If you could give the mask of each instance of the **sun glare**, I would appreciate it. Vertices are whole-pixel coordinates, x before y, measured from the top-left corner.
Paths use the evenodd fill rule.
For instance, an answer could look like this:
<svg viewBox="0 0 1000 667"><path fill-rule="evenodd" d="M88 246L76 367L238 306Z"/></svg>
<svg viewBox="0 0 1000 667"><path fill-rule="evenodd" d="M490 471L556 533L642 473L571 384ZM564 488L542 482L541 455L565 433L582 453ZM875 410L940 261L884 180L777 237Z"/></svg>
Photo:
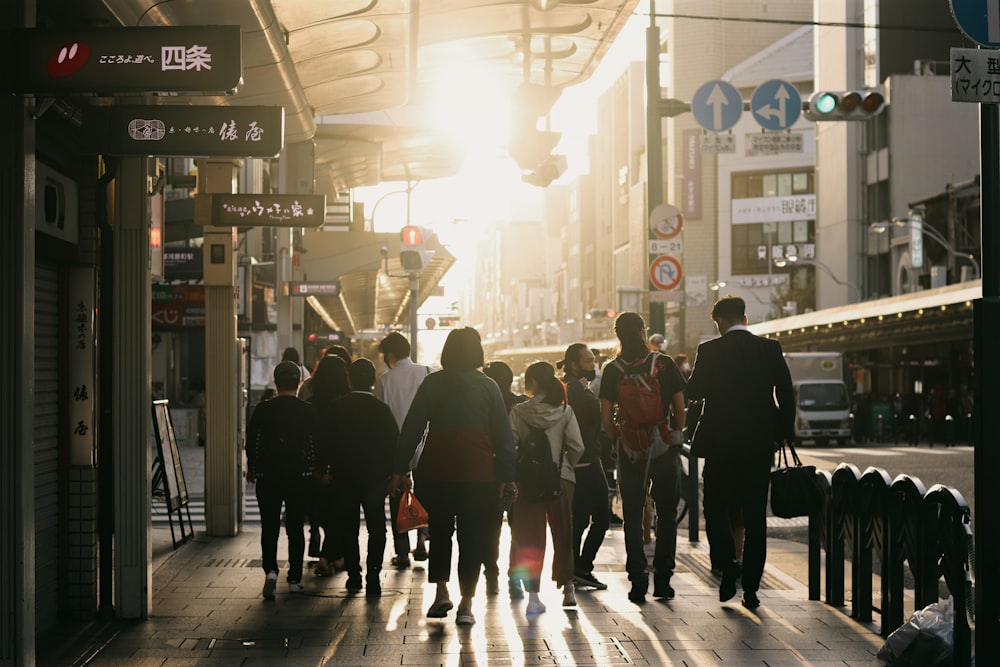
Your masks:
<svg viewBox="0 0 1000 667"><path fill-rule="evenodd" d="M473 65L456 64L446 69L431 85L426 104L430 122L441 131L452 137L454 141L466 149L467 154L487 154L503 151L507 143L509 119L509 92L501 86L484 70Z"/></svg>

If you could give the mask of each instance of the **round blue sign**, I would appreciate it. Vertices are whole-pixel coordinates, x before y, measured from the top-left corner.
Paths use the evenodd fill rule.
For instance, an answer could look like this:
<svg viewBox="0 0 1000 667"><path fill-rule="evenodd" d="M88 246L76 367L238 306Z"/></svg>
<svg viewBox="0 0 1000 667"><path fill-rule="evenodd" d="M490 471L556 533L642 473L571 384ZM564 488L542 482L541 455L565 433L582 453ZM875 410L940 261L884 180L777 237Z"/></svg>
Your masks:
<svg viewBox="0 0 1000 667"><path fill-rule="evenodd" d="M773 79L763 83L754 91L751 102L751 111L756 122L766 130L777 131L784 130L792 126L801 115L802 107L801 96L795 87L783 80Z"/></svg>
<svg viewBox="0 0 1000 667"><path fill-rule="evenodd" d="M994 48L1000 47L1000 0L950 0L951 11L956 23L962 32L970 39L984 46Z"/></svg>
<svg viewBox="0 0 1000 667"><path fill-rule="evenodd" d="M730 129L738 122L743 110L743 100L737 88L727 81L717 80L703 84L696 92L691 102L691 109L699 125L709 131L720 132Z"/></svg>

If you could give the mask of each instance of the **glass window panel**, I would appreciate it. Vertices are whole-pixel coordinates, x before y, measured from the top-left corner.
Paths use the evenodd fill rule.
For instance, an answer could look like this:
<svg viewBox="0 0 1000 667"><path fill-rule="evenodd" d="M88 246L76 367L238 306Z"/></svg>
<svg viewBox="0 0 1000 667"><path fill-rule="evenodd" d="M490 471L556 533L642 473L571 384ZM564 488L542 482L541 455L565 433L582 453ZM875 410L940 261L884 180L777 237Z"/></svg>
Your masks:
<svg viewBox="0 0 1000 667"><path fill-rule="evenodd" d="M792 225L789 221L783 221L778 224L777 237L777 243L784 245L789 244L793 242Z"/></svg>
<svg viewBox="0 0 1000 667"><path fill-rule="evenodd" d="M760 196L769 197L777 196L777 178L775 174L767 174L763 176L762 181L763 194Z"/></svg>
<svg viewBox="0 0 1000 667"><path fill-rule="evenodd" d="M777 196L787 196L792 194L792 173L783 173L777 175Z"/></svg>
<svg viewBox="0 0 1000 667"><path fill-rule="evenodd" d="M800 194L809 192L809 174L807 173L800 172L792 175L792 194Z"/></svg>
<svg viewBox="0 0 1000 667"><path fill-rule="evenodd" d="M792 223L793 231L793 243L806 243L810 241L809 234L809 221L796 221Z"/></svg>
<svg viewBox="0 0 1000 667"><path fill-rule="evenodd" d="M733 193L732 195L733 199L740 199L748 197L748 178L744 175L737 175L733 177Z"/></svg>

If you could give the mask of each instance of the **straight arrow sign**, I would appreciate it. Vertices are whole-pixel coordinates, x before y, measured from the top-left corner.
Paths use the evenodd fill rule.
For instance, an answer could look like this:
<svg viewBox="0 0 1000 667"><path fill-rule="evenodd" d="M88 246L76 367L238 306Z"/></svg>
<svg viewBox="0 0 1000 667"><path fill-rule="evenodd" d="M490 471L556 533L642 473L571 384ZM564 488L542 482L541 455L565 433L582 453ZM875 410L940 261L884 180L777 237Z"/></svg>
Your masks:
<svg viewBox="0 0 1000 667"><path fill-rule="evenodd" d="M715 85L712 90L707 100L707 104L713 108L713 130L721 130L723 125L722 116L723 107L728 104L728 98L722 89L719 85Z"/></svg>

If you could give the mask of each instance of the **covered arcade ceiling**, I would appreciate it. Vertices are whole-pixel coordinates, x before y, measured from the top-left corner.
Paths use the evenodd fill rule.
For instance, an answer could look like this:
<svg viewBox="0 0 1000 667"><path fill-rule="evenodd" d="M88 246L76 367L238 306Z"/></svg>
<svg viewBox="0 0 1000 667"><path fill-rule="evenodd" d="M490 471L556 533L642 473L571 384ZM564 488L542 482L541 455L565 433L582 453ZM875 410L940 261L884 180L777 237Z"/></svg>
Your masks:
<svg viewBox="0 0 1000 667"><path fill-rule="evenodd" d="M524 82L562 89L585 81L594 71L639 1L635 0L37 0L37 27L132 27L215 25L241 25L243 41L243 85L230 96L151 97L145 103L180 105L281 105L285 111L285 145L312 141L315 146L314 174L316 191L333 198L354 188L389 181L416 181L453 176L461 168L463 153L429 123L425 102L431 88L457 64L477 67L504 92L512 92ZM344 310L336 320L350 333L394 321L384 319L389 311L402 312L403 290L398 281L379 279L380 263L371 257L385 239L371 239L368 250L343 252L335 268L344 288L343 297L329 307ZM446 252L439 252L421 277L422 294L428 294L455 260ZM351 256L359 263L343 264Z"/></svg>

